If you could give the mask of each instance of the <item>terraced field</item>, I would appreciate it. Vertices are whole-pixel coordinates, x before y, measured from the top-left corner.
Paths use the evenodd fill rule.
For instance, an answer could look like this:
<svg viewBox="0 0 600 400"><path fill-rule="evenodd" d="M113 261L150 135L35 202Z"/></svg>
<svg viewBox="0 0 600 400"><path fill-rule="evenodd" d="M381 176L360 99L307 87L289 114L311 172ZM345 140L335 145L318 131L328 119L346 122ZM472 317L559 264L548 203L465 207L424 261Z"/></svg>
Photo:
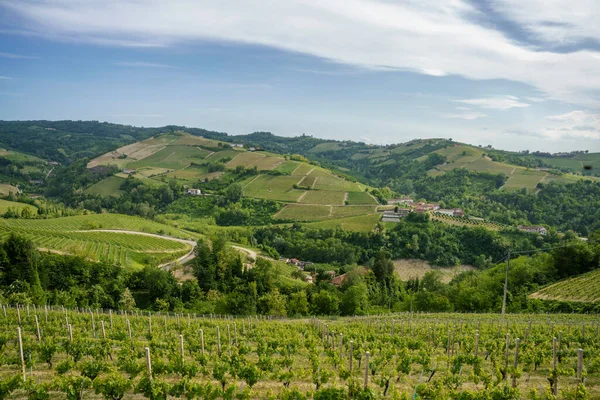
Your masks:
<svg viewBox="0 0 600 400"><path fill-rule="evenodd" d="M465 217L451 216L434 212L435 213L431 213L431 220L453 225L473 227L485 227L486 229L498 231L506 227L507 226L494 222L490 221L486 221Z"/></svg>
<svg viewBox="0 0 600 400"><path fill-rule="evenodd" d="M530 295L529 298L548 300L593 303L600 301L600 269L563 281L548 286Z"/></svg>
<svg viewBox="0 0 600 400"><path fill-rule="evenodd" d="M43 220L11 219L0 220L0 237L5 238L12 233L17 233L33 241L38 248L60 253L74 254L95 260L104 260L127 267L139 267L146 264L160 264L180 258L192 250L191 242L155 236L159 233L194 241L197 235L159 223L138 218L113 214L100 214L96 215L77 216Z"/></svg>

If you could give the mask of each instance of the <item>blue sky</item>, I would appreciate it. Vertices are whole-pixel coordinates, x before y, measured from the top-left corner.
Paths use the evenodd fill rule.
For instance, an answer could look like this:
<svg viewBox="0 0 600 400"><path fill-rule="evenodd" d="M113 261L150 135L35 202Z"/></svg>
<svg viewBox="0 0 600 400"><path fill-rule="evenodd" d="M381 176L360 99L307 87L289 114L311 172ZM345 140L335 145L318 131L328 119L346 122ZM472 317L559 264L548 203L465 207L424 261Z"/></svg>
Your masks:
<svg viewBox="0 0 600 400"><path fill-rule="evenodd" d="M513 150L533 149L557 152L578 149L600 151L600 6L596 0L404 0L218 0L118 0L0 0L0 119L90 119L145 126L186 125L238 134L262 130L288 136L305 133L325 138L358 140L378 144L402 142L415 138L440 137Z"/></svg>

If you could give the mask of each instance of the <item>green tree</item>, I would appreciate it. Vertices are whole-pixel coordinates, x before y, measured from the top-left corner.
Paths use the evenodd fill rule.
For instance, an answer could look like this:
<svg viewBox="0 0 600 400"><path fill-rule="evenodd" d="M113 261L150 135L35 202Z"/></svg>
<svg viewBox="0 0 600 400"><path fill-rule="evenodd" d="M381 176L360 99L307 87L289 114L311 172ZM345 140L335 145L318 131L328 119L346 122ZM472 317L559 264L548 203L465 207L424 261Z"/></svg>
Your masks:
<svg viewBox="0 0 600 400"><path fill-rule="evenodd" d="M341 315L363 315L367 313L369 302L367 284L362 283L361 283L348 287L342 296L340 307Z"/></svg>
<svg viewBox="0 0 600 400"><path fill-rule="evenodd" d="M309 312L309 305L306 292L303 290L298 292L292 293L289 298L288 304L287 306L288 316L306 316Z"/></svg>

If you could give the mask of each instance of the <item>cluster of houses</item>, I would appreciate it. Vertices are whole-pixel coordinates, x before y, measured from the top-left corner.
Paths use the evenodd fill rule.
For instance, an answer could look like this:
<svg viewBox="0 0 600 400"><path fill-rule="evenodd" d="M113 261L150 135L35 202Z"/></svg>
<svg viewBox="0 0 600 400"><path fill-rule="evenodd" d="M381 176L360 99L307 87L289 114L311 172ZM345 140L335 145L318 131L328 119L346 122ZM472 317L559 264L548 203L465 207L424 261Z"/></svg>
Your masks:
<svg viewBox="0 0 600 400"><path fill-rule="evenodd" d="M433 212L451 216L464 216L464 212L461 208L446 209L442 209L439 204L434 203L418 202L415 203L413 199L409 197L402 197L388 200L388 205L394 205L399 206L393 211L388 210L383 212L382 222L399 222L401 218L406 217L409 213L414 212L418 213ZM403 209L398 207L403 206Z"/></svg>
<svg viewBox="0 0 600 400"><path fill-rule="evenodd" d="M399 223L402 218L406 217L409 213L414 212L418 213L431 212L450 216L459 217L465 216L463 209L459 208L445 209L440 208L439 204L422 202L415 203L413 199L409 197L402 197L388 200L388 205L394 205L399 206L392 210L387 210L383 211L382 222L386 222ZM518 225L517 229L524 232L539 234L545 236L547 233L547 229L543 226L528 226ZM475 220L484 220L480 218L470 217Z"/></svg>

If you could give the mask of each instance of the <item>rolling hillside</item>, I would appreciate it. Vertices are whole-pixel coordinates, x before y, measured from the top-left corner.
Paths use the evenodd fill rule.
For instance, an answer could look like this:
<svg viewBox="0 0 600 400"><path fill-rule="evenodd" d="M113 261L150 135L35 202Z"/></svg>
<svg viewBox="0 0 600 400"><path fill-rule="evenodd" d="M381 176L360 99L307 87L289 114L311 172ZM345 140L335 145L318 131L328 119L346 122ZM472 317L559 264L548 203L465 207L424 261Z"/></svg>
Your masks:
<svg viewBox="0 0 600 400"><path fill-rule="evenodd" d="M238 146L181 132L160 135L122 147L91 160L87 166L92 169L104 166L116 166L122 171L101 181L86 189L86 193L108 196L119 196L121 185L129 174L149 185L161 185L174 180L189 186L202 187L202 182L220 178L241 168L257 171L241 182L245 196L288 203L276 216L280 220L310 221L373 214L378 200L367 192L368 186L347 180L327 169L303 161L302 157L293 159L264 151L251 151Z"/></svg>
<svg viewBox="0 0 600 400"><path fill-rule="evenodd" d="M530 295L529 297L535 299L563 301L572 302L595 303L600 301L600 269L598 269L548 286Z"/></svg>

